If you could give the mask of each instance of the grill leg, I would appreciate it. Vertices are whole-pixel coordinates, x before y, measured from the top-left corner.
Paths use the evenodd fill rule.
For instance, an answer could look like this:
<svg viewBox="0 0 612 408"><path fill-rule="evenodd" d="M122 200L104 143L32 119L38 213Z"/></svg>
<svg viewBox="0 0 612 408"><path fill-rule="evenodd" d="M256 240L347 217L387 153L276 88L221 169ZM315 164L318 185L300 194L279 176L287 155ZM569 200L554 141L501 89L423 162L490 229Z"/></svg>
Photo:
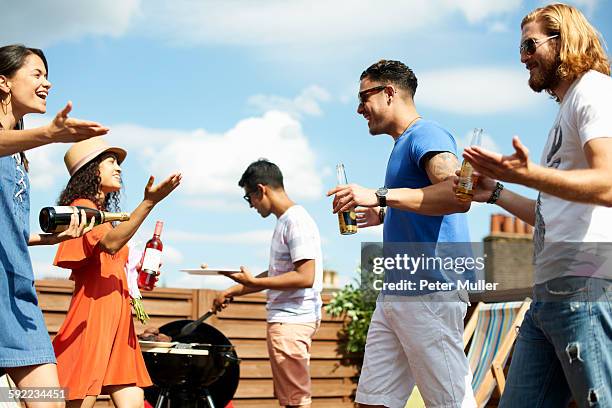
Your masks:
<svg viewBox="0 0 612 408"><path fill-rule="evenodd" d="M169 389L164 387L165 388L161 388L155 406L155 408L162 408L164 400L165 399L167 398L169 393Z"/></svg>
<svg viewBox="0 0 612 408"><path fill-rule="evenodd" d="M206 388L203 389L205 396L205 400L208 406L208 408L215 408L215 407L214 403L210 394Z"/></svg>

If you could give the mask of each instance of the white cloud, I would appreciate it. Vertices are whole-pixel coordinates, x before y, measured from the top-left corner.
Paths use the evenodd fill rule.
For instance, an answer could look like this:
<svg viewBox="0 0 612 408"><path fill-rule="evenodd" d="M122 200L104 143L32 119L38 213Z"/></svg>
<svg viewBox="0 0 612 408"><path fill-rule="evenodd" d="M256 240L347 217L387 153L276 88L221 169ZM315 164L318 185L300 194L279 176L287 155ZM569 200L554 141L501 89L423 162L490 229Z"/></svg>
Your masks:
<svg viewBox="0 0 612 408"><path fill-rule="evenodd" d="M530 109L540 102L537 95L527 86L528 72L519 70L491 67L464 67L425 72L419 75L419 88L415 97L417 105L422 105L432 108L457 114L478 115Z"/></svg>
<svg viewBox="0 0 612 408"><path fill-rule="evenodd" d="M509 28L507 24L502 22L496 21L498 22L493 22L489 27L489 31L495 33L505 33L509 31Z"/></svg>
<svg viewBox="0 0 612 408"><path fill-rule="evenodd" d="M31 186L36 190L53 191L59 195L57 188L58 180L68 180L68 175L63 162L63 155L71 144L49 144L26 152L26 156L29 161L29 170L28 175L30 179ZM24 118L25 128L29 129L45 125L53 119L48 115L31 115ZM51 197L51 201L55 202L56 197Z"/></svg>
<svg viewBox="0 0 612 408"><path fill-rule="evenodd" d="M274 110L286 112L296 117L300 117L303 115L322 116L323 112L320 106L320 102L328 102L331 98L330 92L321 87L316 85L312 85L302 91L299 95L292 99L287 98L274 95L268 95L260 94L251 96L248 100L248 104L263 112Z"/></svg>
<svg viewBox="0 0 612 408"><path fill-rule="evenodd" d="M172 264L178 264L183 263L184 257L181 251L174 247L169 245L165 244L163 248L163 265Z"/></svg>
<svg viewBox="0 0 612 408"><path fill-rule="evenodd" d="M510 13L520 8L522 0L507 0L501 1L479 0L464 0L460 1L450 0L446 0L445 2L448 9L452 9L455 5L464 15L470 23L474 23L482 21L493 16L497 16Z"/></svg>
<svg viewBox="0 0 612 408"><path fill-rule="evenodd" d="M319 199L323 194L323 178L331 173L329 168L318 168L316 157L302 128L301 122L290 113L278 111L268 111L261 116L242 119L232 128L221 134L214 134L200 128L190 131L147 128L133 124L110 125L111 132L104 138L110 143L127 149L129 163L137 163L146 171L157 176L157 182L172 172L181 171L184 177L179 192L187 196L184 201L187 206L201 208L213 208L223 211L236 211L246 208L243 203L225 200L223 196L231 196L233 201L241 192L237 184L243 172L250 163L260 158L266 158L281 167L289 195L299 200ZM62 158L70 144L51 144L29 151L27 155L31 162L30 176L32 185L36 190L55 191L69 179ZM286 108L302 113L321 114L321 109L317 101L329 100L329 93L321 87L312 86L303 90ZM27 117L26 127L31 128L44 125L52 119L46 115Z"/></svg>
<svg viewBox="0 0 612 408"><path fill-rule="evenodd" d="M277 164L282 170L289 195L298 199L316 199L321 197L323 193L322 175L317 166L315 154L302 130L301 123L286 112L270 111L261 116L244 119L237 123L233 128L222 134L212 134L200 129L189 132L185 131L150 129L132 125L113 126L107 140L127 148L151 173L162 177L175 171L181 171L184 175L180 192L198 199L218 199L220 195L230 195L234 198L240 191L237 183L242 173L250 163L260 158L266 158ZM198 203L206 205L206 201Z"/></svg>
<svg viewBox="0 0 612 408"><path fill-rule="evenodd" d="M481 147L494 152L501 152L499 147L491 135L486 132L486 128L484 133L483 131L482 138ZM473 131L469 131L461 137L457 137L457 148L459 153L461 154L465 148L471 144L472 132Z"/></svg>
<svg viewBox="0 0 612 408"><path fill-rule="evenodd" d="M118 0L114 1L102 0L57 0L53 1L41 0L30 0L21 2L13 1L2 6L2 43L6 44L18 42L31 46L44 47L64 40L73 41L89 35L119 37L127 31L134 17L138 14L140 6L140 0Z"/></svg>
<svg viewBox="0 0 612 408"><path fill-rule="evenodd" d="M224 244L241 244L258 245L263 244L268 245L272 237L273 230L255 230L237 233L219 234L197 233L186 231L173 230L166 233L167 239L177 242L207 243Z"/></svg>
<svg viewBox="0 0 612 408"><path fill-rule="evenodd" d="M290 2L278 0L255 2L248 0L225 1L221 0L176 0L172 2L161 0L150 0L142 4L143 16L137 29L146 35L156 36L172 43L184 45L214 44L248 46L282 45L291 47L316 46L335 44L354 44L363 41L374 41L391 36L398 36L424 28L431 29L432 25L460 14L470 23L480 22L492 16L501 16L512 12L520 6L521 0L492 1L486 0L468 0L460 2L453 0L388 0L381 6L380 2L372 0L355 1L349 0L338 0L331 2L323 0L294 0ZM372 16L376 17L380 24L373 23Z"/></svg>
<svg viewBox="0 0 612 408"><path fill-rule="evenodd" d="M598 3L598 0L570 0L566 2L570 4L571 4L578 8L587 15L592 15L596 8ZM549 2L544 3L549 5Z"/></svg>

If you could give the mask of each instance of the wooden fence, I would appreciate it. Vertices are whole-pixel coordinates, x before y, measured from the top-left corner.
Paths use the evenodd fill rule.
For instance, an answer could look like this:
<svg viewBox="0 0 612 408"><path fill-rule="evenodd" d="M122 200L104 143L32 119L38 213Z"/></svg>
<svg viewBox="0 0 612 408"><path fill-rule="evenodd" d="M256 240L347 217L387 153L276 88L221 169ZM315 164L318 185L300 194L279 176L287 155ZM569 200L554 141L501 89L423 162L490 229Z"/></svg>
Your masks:
<svg viewBox="0 0 612 408"><path fill-rule="evenodd" d="M279 405L273 397L273 389L267 349L265 340L266 328L265 294L252 294L238 298L221 313L206 321L221 331L235 345L237 354L242 360L240 367L240 383L233 402L236 408L275 407ZM341 365L341 357L338 353L338 332L342 326L342 320L323 313L322 325L313 340L311 364L313 407L353 407L351 397L356 387L355 379L356 368ZM214 292L209 290L198 290L159 288L152 292L144 294L144 306L151 318L148 326L158 327L172 321L182 319L195 319L209 310ZM67 280L41 280L36 282L39 299L51 338L57 333L68 309L74 284ZM107 398L101 397L96 406L113 406ZM144 326L135 320L137 333L144 331ZM330 299L330 294L323 294L324 304Z"/></svg>

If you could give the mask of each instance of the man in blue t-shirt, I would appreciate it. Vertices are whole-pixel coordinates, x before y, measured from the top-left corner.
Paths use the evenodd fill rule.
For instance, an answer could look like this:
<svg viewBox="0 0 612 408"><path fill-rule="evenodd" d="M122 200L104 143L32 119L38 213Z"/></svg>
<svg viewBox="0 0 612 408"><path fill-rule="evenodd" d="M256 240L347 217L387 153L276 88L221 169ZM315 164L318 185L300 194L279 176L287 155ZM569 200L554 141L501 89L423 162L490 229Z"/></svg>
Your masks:
<svg viewBox="0 0 612 408"><path fill-rule="evenodd" d="M452 177L459 166L454 138L449 132L433 121L422 119L417 112L413 99L418 82L412 70L399 61L381 60L368 68L361 75L358 112L367 120L371 135L388 134L394 139L394 147L389 159L384 186L376 190L353 184L339 186L329 191L328 195L334 194L334 213L356 208L358 226L362 228L384 223L383 236L386 257L390 251L398 254L402 245L409 249L415 244L431 248L429 255L436 255L439 243L454 242L469 243L469 235L465 213L471 204L455 199ZM416 383L427 407L476 407L471 384L472 375L463 348L463 320L467 307L467 295L463 291L439 289L434 285L435 289L399 291L383 290L380 294L367 336L365 355L356 397L361 407L376 407L403 408ZM419 271L421 278L446 283L439 270ZM385 270L385 283L398 274L398 270Z"/></svg>

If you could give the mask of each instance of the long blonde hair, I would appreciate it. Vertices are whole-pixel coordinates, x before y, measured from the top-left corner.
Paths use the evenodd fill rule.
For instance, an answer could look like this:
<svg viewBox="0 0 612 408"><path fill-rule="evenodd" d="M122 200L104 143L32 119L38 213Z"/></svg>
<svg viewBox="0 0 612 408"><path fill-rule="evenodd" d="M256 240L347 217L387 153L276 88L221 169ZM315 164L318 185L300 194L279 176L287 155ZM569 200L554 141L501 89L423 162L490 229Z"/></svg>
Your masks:
<svg viewBox="0 0 612 408"><path fill-rule="evenodd" d="M551 35L558 34L560 43L559 58L560 64L557 71L560 80L573 81L587 71L594 70L606 75L610 76L610 61L602 45L603 40L600 33L592 26L581 12L574 7L564 4L552 4L534 10L522 19L521 29L527 24L533 22L541 23L546 34Z"/></svg>

